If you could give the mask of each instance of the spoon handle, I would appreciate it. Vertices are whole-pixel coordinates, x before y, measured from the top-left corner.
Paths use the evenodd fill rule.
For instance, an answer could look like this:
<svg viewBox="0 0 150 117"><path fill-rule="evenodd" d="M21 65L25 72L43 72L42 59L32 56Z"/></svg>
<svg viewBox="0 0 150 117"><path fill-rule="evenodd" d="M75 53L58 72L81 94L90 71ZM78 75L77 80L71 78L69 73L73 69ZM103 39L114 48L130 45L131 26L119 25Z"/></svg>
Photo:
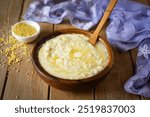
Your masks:
<svg viewBox="0 0 150 117"><path fill-rule="evenodd" d="M102 18L99 24L98 25L98 26L89 40L90 43L94 45L96 44L96 40L97 40L99 34L103 27L110 15L112 11L118 0L111 0Z"/></svg>

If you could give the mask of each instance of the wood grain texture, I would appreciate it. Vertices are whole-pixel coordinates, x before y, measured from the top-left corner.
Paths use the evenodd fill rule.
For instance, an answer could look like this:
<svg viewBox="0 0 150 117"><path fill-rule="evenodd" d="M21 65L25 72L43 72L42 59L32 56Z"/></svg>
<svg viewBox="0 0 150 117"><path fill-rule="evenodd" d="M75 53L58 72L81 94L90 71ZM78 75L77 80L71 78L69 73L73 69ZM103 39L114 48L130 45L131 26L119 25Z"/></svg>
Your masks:
<svg viewBox="0 0 150 117"><path fill-rule="evenodd" d="M66 91L59 90L55 88L51 88L50 91L50 98L48 99L63 100L83 100L94 99L94 93L93 89L92 89L88 91L84 91L84 92L82 91L80 92ZM56 25L54 26L54 30L57 30L69 28L73 28L68 21L64 21L63 24Z"/></svg>
<svg viewBox="0 0 150 117"><path fill-rule="evenodd" d="M150 0L131 0L137 2L147 5L148 5Z"/></svg>
<svg viewBox="0 0 150 117"><path fill-rule="evenodd" d="M0 17L1 15L0 20L0 37L4 36L3 35L3 31L2 28L4 28L5 23L6 25L7 14L9 6L9 1L11 0L6 0L4 1L5 0L1 1L0 8L4 10L0 10ZM2 68L2 63L0 60L0 65L1 63L0 68L0 98L1 100L3 96L3 92L5 87L6 79L7 69L7 65L3 67ZM5 58L1 55L0 53L0 58Z"/></svg>
<svg viewBox="0 0 150 117"><path fill-rule="evenodd" d="M6 88L5 90L4 99L47 99L48 97L48 86L45 82L41 80L34 70L33 66L32 65L31 61L27 62L27 59L32 59L29 57L27 57L23 59L20 65L14 65L10 67L10 71L8 75L8 79ZM39 37L37 38L40 39L44 37L42 36L44 36L51 32L53 28L53 25L49 25L45 23L42 23L40 24L41 28L41 33ZM22 11L21 18L27 9L32 0L27 0L22 4L24 5ZM29 53L33 52L32 51L32 49L35 43L30 43L32 44L28 44L30 48ZM18 73L12 69L15 68L20 69L20 72ZM13 16L11 17L15 17L17 16ZM28 75L25 74L28 73Z"/></svg>
<svg viewBox="0 0 150 117"><path fill-rule="evenodd" d="M7 67L2 68L0 65L0 99L2 99L4 91L5 85L7 78L6 79L7 71Z"/></svg>
<svg viewBox="0 0 150 117"><path fill-rule="evenodd" d="M17 18L19 18L20 11L21 7L21 5L23 1L21 0L17 2L16 1L16 0L13 1L9 0L1 0L0 5L0 37L2 37L4 35L8 35L10 26L9 27L10 23L11 23L18 20ZM8 67L6 63L4 67L0 66L0 99L4 98L3 97L3 95L5 88L5 87L7 80L7 67ZM1 55L0 55L4 60L4 62L6 62L7 58ZM13 17L12 19L12 15L14 15L17 17ZM13 6L12 3L12 2L14 2ZM11 21L11 22L8 21L12 20Z"/></svg>
<svg viewBox="0 0 150 117"><path fill-rule="evenodd" d="M136 61L138 49L136 48L131 51L130 52L133 66L134 70L134 74L135 73L136 67ZM150 0L133 0L140 3L141 3L145 5L149 5L150 7ZM141 99L145 100L149 100L149 99L141 96Z"/></svg>
<svg viewBox="0 0 150 117"><path fill-rule="evenodd" d="M9 11L8 8L9 10L9 6L10 0L1 0L0 7L1 11L0 9L0 17L1 15L0 20L0 26L4 26L2 25L6 24L7 15Z"/></svg>

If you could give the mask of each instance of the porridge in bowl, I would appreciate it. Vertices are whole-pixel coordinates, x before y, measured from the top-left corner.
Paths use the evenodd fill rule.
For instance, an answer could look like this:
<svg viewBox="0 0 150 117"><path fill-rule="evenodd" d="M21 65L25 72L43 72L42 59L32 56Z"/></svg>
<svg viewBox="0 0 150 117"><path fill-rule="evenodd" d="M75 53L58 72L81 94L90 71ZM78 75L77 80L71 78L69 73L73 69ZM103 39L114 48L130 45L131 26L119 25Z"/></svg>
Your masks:
<svg viewBox="0 0 150 117"><path fill-rule="evenodd" d="M40 63L40 64L43 68L46 71L50 74L56 77L60 77L59 78L72 80L85 79L89 77L93 76L97 74L105 68L108 63L108 52L103 43L99 41L95 46L91 45L88 41L89 37L86 36L82 34L63 34L49 40L43 44L38 53L38 59Z"/></svg>

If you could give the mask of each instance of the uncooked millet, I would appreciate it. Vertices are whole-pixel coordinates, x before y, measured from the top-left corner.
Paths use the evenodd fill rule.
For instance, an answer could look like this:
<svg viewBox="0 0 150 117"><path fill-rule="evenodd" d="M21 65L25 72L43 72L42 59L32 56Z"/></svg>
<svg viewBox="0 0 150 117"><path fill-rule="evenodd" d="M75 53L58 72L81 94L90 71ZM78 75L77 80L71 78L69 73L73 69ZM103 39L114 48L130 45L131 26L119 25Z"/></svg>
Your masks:
<svg viewBox="0 0 150 117"><path fill-rule="evenodd" d="M29 73L26 73L26 75L29 75Z"/></svg>
<svg viewBox="0 0 150 117"><path fill-rule="evenodd" d="M21 60L22 62L23 57L27 56L29 55L28 50L29 50L29 46L26 44L18 42L14 37L9 34L9 30L8 32L3 31L5 30L3 28L1 33L0 31L1 34L2 32L2 37L0 37L0 60L2 61L0 61L3 67L5 65L5 61L9 67L10 66L13 64L20 64Z"/></svg>
<svg viewBox="0 0 150 117"><path fill-rule="evenodd" d="M18 24L12 29L13 31L16 35L26 37L27 36L31 36L37 32L37 30L32 26L28 24L24 23L20 23Z"/></svg>

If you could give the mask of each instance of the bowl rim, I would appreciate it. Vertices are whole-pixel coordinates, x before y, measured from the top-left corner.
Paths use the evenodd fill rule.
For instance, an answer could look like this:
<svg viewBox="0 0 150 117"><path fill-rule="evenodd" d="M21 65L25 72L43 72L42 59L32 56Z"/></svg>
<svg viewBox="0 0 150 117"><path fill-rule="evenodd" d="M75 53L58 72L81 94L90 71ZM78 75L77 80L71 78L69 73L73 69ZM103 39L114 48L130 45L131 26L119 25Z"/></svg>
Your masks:
<svg viewBox="0 0 150 117"><path fill-rule="evenodd" d="M72 28L67 28L69 29L65 29L57 30L50 34L44 37L40 40L37 42L32 51L32 52L31 56L33 65L35 69L38 73L39 74L48 79L45 80L52 80L64 82L87 82L92 81L98 78L98 77L105 76L107 72L109 72L113 65L114 59L114 55L111 47L109 43L106 39L103 38L103 40L99 35L99 41L101 41L104 45L107 50L109 55L109 59L108 63L103 70L96 74L96 75L82 79L65 79L54 76L49 73L45 70L44 69L40 64L39 60L38 59L38 52L42 45L48 40L54 37L58 36L58 33L63 34L71 34L69 33L83 34L87 36L87 35L91 36L92 34L91 32L83 30Z"/></svg>
<svg viewBox="0 0 150 117"><path fill-rule="evenodd" d="M20 38L24 39L33 37L39 34L41 29L39 24L37 22L28 20L22 20L24 21L20 21L16 23L11 27L12 33L14 35L19 38ZM16 34L15 33L13 30L14 27L18 24L23 23L27 23L29 26L30 24L29 25L28 22L31 23L35 23L33 24L37 25L38 29L36 28L37 27L32 25L37 31L37 32L30 36L20 36Z"/></svg>

